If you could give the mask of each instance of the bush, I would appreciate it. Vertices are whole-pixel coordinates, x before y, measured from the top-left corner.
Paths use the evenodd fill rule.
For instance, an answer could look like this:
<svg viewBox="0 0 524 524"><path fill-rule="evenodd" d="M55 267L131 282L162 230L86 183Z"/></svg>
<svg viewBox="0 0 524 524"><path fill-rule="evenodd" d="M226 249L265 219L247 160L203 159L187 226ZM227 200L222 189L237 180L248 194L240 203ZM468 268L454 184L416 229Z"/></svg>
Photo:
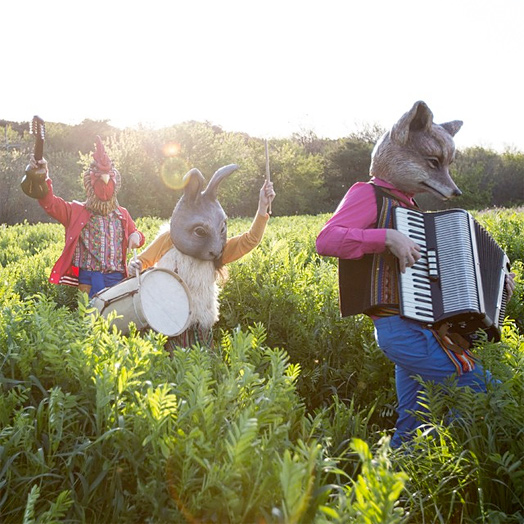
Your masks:
<svg viewBox="0 0 524 524"><path fill-rule="evenodd" d="M2 227L0 277L0 506L3 522L266 522L270 523L311 522L522 522L522 439L524 390L522 324L522 262L514 261L517 288L500 344L479 343L478 354L500 383L485 395L455 389L451 383L437 389L428 384L426 398L432 418L428 428L422 428L411 449L391 452L386 434L394 424L395 397L392 366L374 343L371 322L366 317L339 318L336 260L317 256L313 241L327 216L272 219L262 244L249 255L231 265L222 293L221 318L216 329L217 350L197 347L177 350L169 358L161 335L133 330L125 337L89 308L85 296L73 288L48 284L48 274L62 247L63 227L57 224ZM497 209L477 215L513 257L523 256L511 239L521 227L520 216ZM148 217L136 221L150 242L163 221ZM231 220L230 235L245 230L248 220Z"/></svg>
<svg viewBox="0 0 524 524"><path fill-rule="evenodd" d="M425 431L421 431L412 446L412 452L398 457L399 465L410 477L406 485L412 517L417 521L443 522L521 522L524 518L524 441L521 436L524 425L524 380L522 372L524 368L524 338L509 321L503 329L503 342L499 344L482 344L477 351L483 366L491 371L494 379L489 385L487 394L475 393L467 388L457 388L453 381L443 386L426 384L425 403L429 406L432 418Z"/></svg>

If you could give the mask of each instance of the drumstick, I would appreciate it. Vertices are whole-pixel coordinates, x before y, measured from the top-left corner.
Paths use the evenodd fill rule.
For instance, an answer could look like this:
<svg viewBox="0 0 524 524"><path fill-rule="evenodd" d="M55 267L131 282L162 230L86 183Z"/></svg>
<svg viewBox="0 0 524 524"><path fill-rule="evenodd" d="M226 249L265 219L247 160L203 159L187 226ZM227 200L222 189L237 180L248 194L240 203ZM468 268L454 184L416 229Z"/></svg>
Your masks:
<svg viewBox="0 0 524 524"><path fill-rule="evenodd" d="M136 247L134 250L133 248L134 255L134 259L136 270L136 277L138 281L138 286L140 286L140 273L138 265L137 254Z"/></svg>
<svg viewBox="0 0 524 524"><path fill-rule="evenodd" d="M270 182L270 172L269 159L268 146L268 142L266 138L265 143L265 148L266 168L266 180ZM269 202L268 209L268 213L270 216L272 212L271 209L271 202Z"/></svg>

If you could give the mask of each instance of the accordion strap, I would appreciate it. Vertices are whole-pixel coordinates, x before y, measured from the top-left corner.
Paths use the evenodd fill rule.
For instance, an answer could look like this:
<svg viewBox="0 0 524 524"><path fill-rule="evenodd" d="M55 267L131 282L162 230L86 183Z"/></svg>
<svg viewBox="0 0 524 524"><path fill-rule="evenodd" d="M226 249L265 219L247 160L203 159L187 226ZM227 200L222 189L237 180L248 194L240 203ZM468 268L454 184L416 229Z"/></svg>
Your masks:
<svg viewBox="0 0 524 524"><path fill-rule="evenodd" d="M438 342L454 365L459 376L465 372L472 371L475 367L475 358L469 349L470 343L459 334L449 332L449 326L445 322L438 330L430 328Z"/></svg>
<svg viewBox="0 0 524 524"><path fill-rule="evenodd" d="M450 331L450 326L448 323L444 323L439 326L438 330L433 330L434 334L438 334L438 337L442 343L446 345L447 349L454 351L455 353L462 354L466 350L470 349L471 345L470 342L459 334Z"/></svg>

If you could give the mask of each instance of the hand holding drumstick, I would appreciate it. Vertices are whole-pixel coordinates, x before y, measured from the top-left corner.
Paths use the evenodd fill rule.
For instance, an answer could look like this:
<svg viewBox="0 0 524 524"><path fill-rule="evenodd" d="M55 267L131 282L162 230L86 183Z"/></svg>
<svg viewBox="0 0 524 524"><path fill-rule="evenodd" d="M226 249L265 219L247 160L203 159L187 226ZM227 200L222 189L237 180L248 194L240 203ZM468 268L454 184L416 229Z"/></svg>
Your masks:
<svg viewBox="0 0 524 524"><path fill-rule="evenodd" d="M266 179L260 191L259 196L259 200L257 213L264 216L270 211L271 203L276 195L273 186L273 182Z"/></svg>

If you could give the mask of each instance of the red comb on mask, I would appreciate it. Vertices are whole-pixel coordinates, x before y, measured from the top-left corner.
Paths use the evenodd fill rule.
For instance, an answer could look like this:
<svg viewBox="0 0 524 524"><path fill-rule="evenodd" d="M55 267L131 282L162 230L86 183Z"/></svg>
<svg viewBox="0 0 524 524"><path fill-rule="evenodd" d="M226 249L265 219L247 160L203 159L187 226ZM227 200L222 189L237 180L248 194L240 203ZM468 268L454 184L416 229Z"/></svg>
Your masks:
<svg viewBox="0 0 524 524"><path fill-rule="evenodd" d="M96 165L97 170L101 172L106 173L112 170L112 163L107 154L104 146L101 140L100 136L96 135L95 150L93 154L93 158Z"/></svg>

